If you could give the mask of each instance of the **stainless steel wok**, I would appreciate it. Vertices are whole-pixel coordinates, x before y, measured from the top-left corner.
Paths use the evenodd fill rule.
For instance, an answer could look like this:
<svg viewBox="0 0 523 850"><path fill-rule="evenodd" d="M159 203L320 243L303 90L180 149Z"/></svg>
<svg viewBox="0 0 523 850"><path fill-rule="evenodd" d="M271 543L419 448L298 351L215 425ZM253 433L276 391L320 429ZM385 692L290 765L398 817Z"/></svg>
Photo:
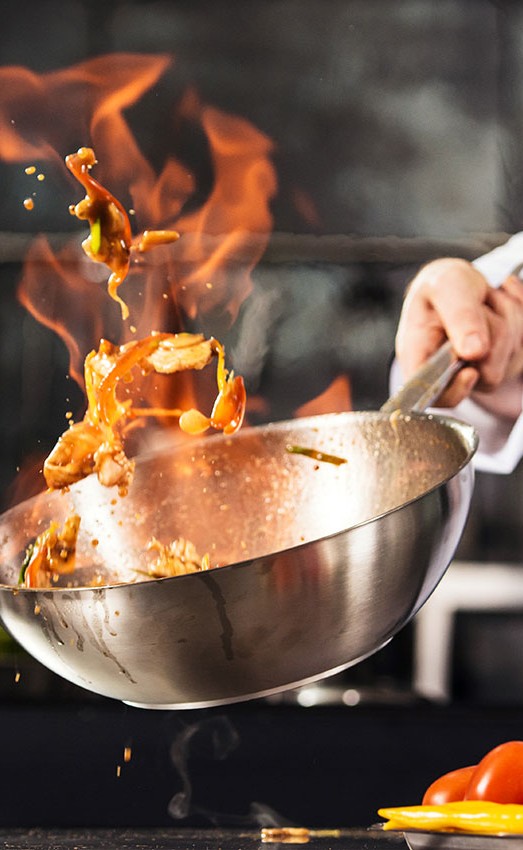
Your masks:
<svg viewBox="0 0 523 850"><path fill-rule="evenodd" d="M332 414L243 430L232 438L216 437L169 446L140 459L130 494L122 500L90 478L72 487L68 494L42 494L15 507L0 517L0 617L7 630L28 652L53 671L86 689L136 705L159 708L184 708L217 705L272 693L338 672L380 649L415 613L437 585L455 552L466 518L473 486L472 456L477 446L474 429L453 419L408 411L427 404L442 385L433 386L432 365L404 394L390 400L380 412ZM82 516L75 581L87 583L95 571L103 571L110 586L29 590L16 587L25 546L53 520L62 521L73 510ZM153 534L164 543L180 535L192 541L198 550L226 567L175 578L141 581L146 547ZM345 459L341 466L288 451L289 446L306 447ZM444 384L455 366L440 379Z"/></svg>

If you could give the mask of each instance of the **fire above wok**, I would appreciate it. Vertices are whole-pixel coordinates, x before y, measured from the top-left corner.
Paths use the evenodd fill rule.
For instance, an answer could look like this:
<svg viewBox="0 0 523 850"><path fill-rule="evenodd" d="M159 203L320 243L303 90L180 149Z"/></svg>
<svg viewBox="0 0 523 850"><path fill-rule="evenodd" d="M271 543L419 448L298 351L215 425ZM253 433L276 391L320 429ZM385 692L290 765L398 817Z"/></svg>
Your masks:
<svg viewBox="0 0 523 850"><path fill-rule="evenodd" d="M68 495L42 494L11 509L0 519L0 618L13 637L43 664L82 687L138 706L184 708L220 704L273 693L340 671L381 648L412 617L437 585L453 555L464 526L473 486L471 459L478 443L474 429L453 419L404 410L426 405L442 385L425 392L425 378L413 381L418 403L405 394L389 401L380 412L331 414L247 429L231 437L220 436L169 447L139 459L132 491L121 501L91 477L72 487ZM72 510L83 517L78 546L78 581L87 583L95 572L104 571L109 586L20 590L16 585L25 547L51 520L62 521ZM152 581L138 581L149 538L170 539L182 535L225 567L204 572ZM303 446L347 460L339 466L289 451L289 446ZM450 352L445 349L440 356L448 367Z"/></svg>

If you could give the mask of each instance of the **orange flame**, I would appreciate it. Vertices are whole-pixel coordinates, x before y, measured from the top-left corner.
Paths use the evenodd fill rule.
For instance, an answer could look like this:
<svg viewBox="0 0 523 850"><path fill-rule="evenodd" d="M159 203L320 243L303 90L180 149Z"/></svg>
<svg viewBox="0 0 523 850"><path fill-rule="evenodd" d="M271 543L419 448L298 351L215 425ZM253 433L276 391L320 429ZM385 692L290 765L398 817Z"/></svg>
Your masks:
<svg viewBox="0 0 523 850"><path fill-rule="evenodd" d="M134 103L157 82L172 61L170 56L119 53L90 59L65 69L39 74L20 66L8 66L0 69L0 158L10 162L21 162L29 160L62 158L89 136L99 143L97 147L101 149L102 141L119 129L128 141L127 124L121 112ZM142 159L135 144L127 151L124 159L115 151L113 160L104 159L115 179L128 178L134 173L135 158ZM109 155L112 146L108 143L104 155Z"/></svg>
<svg viewBox="0 0 523 850"><path fill-rule="evenodd" d="M192 317L204 305L204 310L212 309L219 303L225 303L232 319L251 288L250 273L260 259L266 244L255 241L252 236L270 233L272 220L267 201L276 193L276 175L269 158L272 150L272 142L244 119L228 115L209 107L203 107L193 93L182 102L182 110L187 117L201 121L209 142L214 168L214 186L206 204L195 213L181 217L176 226L182 234L193 233L194 237L190 245L198 259L195 268L184 279L183 283L187 294L182 303ZM213 253L209 249L209 236L219 238L219 243ZM244 255L243 263L229 264L228 257ZM180 240L178 257L184 259L184 241ZM227 294L223 302L224 290Z"/></svg>
<svg viewBox="0 0 523 850"><path fill-rule="evenodd" d="M321 226L321 219L317 208L310 194L296 187L295 187L292 193L295 208L305 222L311 227L317 230L319 230Z"/></svg>
<svg viewBox="0 0 523 850"><path fill-rule="evenodd" d="M18 294L20 301L36 320L58 334L66 346L69 353L69 372L76 382L83 388L83 365L85 353L82 349L82 341L101 338L103 330L103 314L106 295L102 287L95 287L79 272L79 252L74 245L65 246L59 253L54 253L43 235L34 241L28 252ZM88 310L82 305L90 305Z"/></svg>
<svg viewBox="0 0 523 850"><path fill-rule="evenodd" d="M99 159L96 176L116 194L130 199L137 221L145 228L175 228L183 234L178 245L159 247L153 254L136 258L126 285L131 309L131 329L117 325L112 307L96 281L100 273L87 266L76 250L84 231L69 245L55 254L41 238L30 252L20 291L21 300L34 316L61 336L69 350L72 375L81 383L83 357L104 335L117 343L128 340L133 332L142 337L154 330L183 330L182 310L192 321L217 309L234 319L251 286L250 273L261 256L272 225L269 203L276 190L275 170L270 160L272 142L246 121L203 105L191 91L172 114L200 125L206 134L214 173L213 189L200 209L185 215L182 209L195 190L196 177L174 158L168 158L158 176L142 152L124 113L158 82L174 60L169 56L118 53L91 59L66 69L40 74L18 66L0 69L0 157L10 162L52 159L63 167L63 157L81 144L92 144Z"/></svg>
<svg viewBox="0 0 523 850"><path fill-rule="evenodd" d="M0 68L0 160L31 165L37 160L52 162L52 168L46 175L48 185L54 174L63 174L71 193L64 200L64 220L70 230L68 204L78 202L79 187L72 182L63 162L66 155L87 144L97 153L96 177L127 207L137 232L146 229L176 229L182 235L178 242L135 257L121 291L130 310L130 322L122 323L118 306L107 297L105 269L89 261L79 247L87 232L79 225L78 234L56 251L43 236L36 239L28 253L18 293L22 304L38 320L60 336L68 350L71 376L83 387L83 361L89 350L96 349L102 336L119 345L155 331L180 332L208 319L210 332L217 333L211 314L219 314L222 334L224 315L231 324L252 287L250 274L263 253L273 223L269 205L277 187L270 140L247 121L203 104L192 90L173 109L173 123L194 124L205 133L213 177L212 187L201 207L188 213L185 208L197 188L198 177L172 155L154 168L141 149L126 112L151 90L173 64L172 56L117 53L83 61L68 68L40 74L19 66ZM198 397L213 398L209 377L197 378L185 374L170 382L158 377L146 401L154 407L207 407Z"/></svg>

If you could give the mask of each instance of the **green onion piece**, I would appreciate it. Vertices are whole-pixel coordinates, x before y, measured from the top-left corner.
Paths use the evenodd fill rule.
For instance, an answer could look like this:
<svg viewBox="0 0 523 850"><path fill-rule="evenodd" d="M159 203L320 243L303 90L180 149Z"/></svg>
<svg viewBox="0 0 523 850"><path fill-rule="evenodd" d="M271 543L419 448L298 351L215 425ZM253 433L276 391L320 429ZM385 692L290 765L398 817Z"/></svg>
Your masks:
<svg viewBox="0 0 523 850"><path fill-rule="evenodd" d="M287 445L286 450L290 453L304 455L318 461L330 463L336 465L340 465L347 463L347 459L319 451L315 449L294 445Z"/></svg>
<svg viewBox="0 0 523 850"><path fill-rule="evenodd" d="M33 554L35 544L31 542L28 546L26 550L25 555L20 571L18 579L18 584L21 585L23 584L25 579L25 575Z"/></svg>

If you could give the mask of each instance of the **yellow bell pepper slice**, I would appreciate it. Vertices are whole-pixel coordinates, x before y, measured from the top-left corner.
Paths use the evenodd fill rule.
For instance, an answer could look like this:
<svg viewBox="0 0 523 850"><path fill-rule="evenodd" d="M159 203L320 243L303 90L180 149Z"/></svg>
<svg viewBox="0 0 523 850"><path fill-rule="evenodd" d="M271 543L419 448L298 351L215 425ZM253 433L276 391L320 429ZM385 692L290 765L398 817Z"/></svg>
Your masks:
<svg viewBox="0 0 523 850"><path fill-rule="evenodd" d="M523 834L523 805L495 803L475 800L453 802L440 805L421 805L379 809L378 814L387 821L383 825L384 830L416 830L462 832L482 834Z"/></svg>
<svg viewBox="0 0 523 850"><path fill-rule="evenodd" d="M102 240L101 220L98 218L91 224L90 229L91 242L90 245L92 253L96 255L100 252Z"/></svg>

